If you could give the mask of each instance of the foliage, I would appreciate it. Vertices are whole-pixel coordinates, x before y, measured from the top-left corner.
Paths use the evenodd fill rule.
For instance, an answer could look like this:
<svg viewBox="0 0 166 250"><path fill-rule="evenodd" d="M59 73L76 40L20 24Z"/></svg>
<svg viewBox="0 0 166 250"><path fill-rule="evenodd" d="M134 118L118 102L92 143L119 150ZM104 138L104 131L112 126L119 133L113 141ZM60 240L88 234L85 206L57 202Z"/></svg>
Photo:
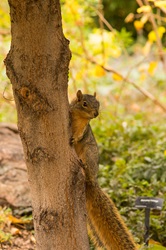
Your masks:
<svg viewBox="0 0 166 250"><path fill-rule="evenodd" d="M105 18L101 4L98 4L97 1L89 1L88 3L82 4L81 0L76 0L74 1L64 1L62 8L64 33L71 40L70 44L70 48L72 52L72 59L70 65L70 72L69 91L71 98L78 88L82 88L86 92L90 92L96 89L98 93L102 94L104 98L106 97L108 103L108 96L111 95L112 100L125 106L126 108L126 103L125 99L132 102L135 98L134 103L138 102L135 107L140 105L139 109L145 109L144 97L150 99L156 103L166 101L164 91L159 86L164 85L165 77L165 63L161 56L157 41L149 45L149 41L144 38L141 33L138 33L140 43L133 43L132 34L123 28L119 31L111 26ZM157 29L163 34L164 30L158 24ZM97 21L101 25L95 26L94 18L99 20ZM151 39L154 39L154 30L151 29ZM133 15L135 19L139 17L133 14L130 21L134 22ZM144 12L138 15L144 16ZM166 110L165 108L161 107L162 109Z"/></svg>
<svg viewBox="0 0 166 250"><path fill-rule="evenodd" d="M2 209L0 206L0 243L2 244L3 242L10 241L12 237L12 234L9 232L8 227L9 224L8 217L11 213L11 210L9 209Z"/></svg>
<svg viewBox="0 0 166 250"><path fill-rule="evenodd" d="M20 230L25 228L23 227L26 225L30 227L30 224L32 224L32 216L23 216L19 218L15 218L17 217L13 216L12 211L10 208L5 208L0 207L0 243L1 247L4 243L4 245L10 245L14 238L21 236L23 237L23 232Z"/></svg>
<svg viewBox="0 0 166 250"><path fill-rule="evenodd" d="M142 34L145 30L147 34L147 40L145 45L144 50L145 55L148 55L154 44L155 42L157 45L158 49L160 53L159 56L162 60L163 54L163 48L162 43L165 44L166 22L165 14L166 12L166 6L165 1L159 1L153 0L149 1L145 0L141 1L137 0L139 6L137 9L137 13L130 13L125 19L127 23L133 22L136 30L137 30L138 34Z"/></svg>
<svg viewBox="0 0 166 250"><path fill-rule="evenodd" d="M165 124L147 124L145 118L140 114L130 117L115 117L105 113L104 118L95 123L94 130L100 149L100 164L99 181L101 185L113 200L119 209L127 224L132 231L139 243L143 242L144 220L144 211L136 210L134 206L136 197L141 196L160 197L166 200L166 189L165 185L166 181L166 151ZM160 242L166 246L166 203L164 203L163 212L159 215L151 213L151 238L156 241Z"/></svg>

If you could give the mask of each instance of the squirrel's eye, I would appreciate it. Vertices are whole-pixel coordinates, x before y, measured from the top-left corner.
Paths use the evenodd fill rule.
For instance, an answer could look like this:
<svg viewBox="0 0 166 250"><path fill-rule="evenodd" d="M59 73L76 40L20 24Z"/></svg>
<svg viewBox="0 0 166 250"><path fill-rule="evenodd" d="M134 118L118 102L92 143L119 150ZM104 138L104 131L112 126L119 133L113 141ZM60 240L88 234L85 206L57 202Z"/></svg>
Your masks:
<svg viewBox="0 0 166 250"><path fill-rule="evenodd" d="M84 108L85 107L87 107L87 104L85 100L83 103Z"/></svg>

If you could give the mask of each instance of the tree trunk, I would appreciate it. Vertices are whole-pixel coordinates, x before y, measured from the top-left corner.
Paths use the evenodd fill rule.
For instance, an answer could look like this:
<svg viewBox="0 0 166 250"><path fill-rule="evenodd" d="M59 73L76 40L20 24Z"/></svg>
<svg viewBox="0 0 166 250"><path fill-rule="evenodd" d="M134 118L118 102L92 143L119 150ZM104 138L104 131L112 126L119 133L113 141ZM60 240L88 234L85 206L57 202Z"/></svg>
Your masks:
<svg viewBox="0 0 166 250"><path fill-rule="evenodd" d="M11 81L18 114L18 127L23 145L25 158L27 167L31 192L37 249L44 250L89 249L86 227L84 177L82 173L80 165L73 149L69 144L69 108L67 95L68 67L71 55L68 46L69 42L65 39L62 31L61 14L59 0L8 0L10 7L12 40L10 51L5 61L7 69L7 74Z"/></svg>

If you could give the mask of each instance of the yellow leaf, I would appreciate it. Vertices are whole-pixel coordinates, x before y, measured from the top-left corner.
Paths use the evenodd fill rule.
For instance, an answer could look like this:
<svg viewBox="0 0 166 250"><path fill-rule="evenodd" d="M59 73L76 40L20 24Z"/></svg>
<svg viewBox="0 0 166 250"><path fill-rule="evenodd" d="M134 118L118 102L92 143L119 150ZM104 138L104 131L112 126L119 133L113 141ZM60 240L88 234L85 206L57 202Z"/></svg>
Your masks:
<svg viewBox="0 0 166 250"><path fill-rule="evenodd" d="M164 152L164 156L166 156L166 149Z"/></svg>
<svg viewBox="0 0 166 250"><path fill-rule="evenodd" d="M155 245L161 245L161 243L156 241L152 239L149 239L149 243Z"/></svg>
<svg viewBox="0 0 166 250"><path fill-rule="evenodd" d="M153 43L154 42L157 40L156 35L156 33L152 30L153 31L149 32L148 36L148 40ZM165 27L161 26L159 27L158 27L157 31L160 38L162 38L164 33L165 33Z"/></svg>
<svg viewBox="0 0 166 250"><path fill-rule="evenodd" d="M133 21L134 19L134 14L133 13L129 13L125 19L125 22L128 23Z"/></svg>
<svg viewBox="0 0 166 250"><path fill-rule="evenodd" d="M158 63L155 61L151 61L149 65L148 72L152 77L154 74L155 69L156 69Z"/></svg>
<svg viewBox="0 0 166 250"><path fill-rule="evenodd" d="M159 35L161 39L163 35L166 31L165 27L161 26L158 28Z"/></svg>
<svg viewBox="0 0 166 250"><path fill-rule="evenodd" d="M13 224L25 224L30 223L30 220L26 220L20 219L17 218L12 215L8 215L8 217L9 221Z"/></svg>
<svg viewBox="0 0 166 250"><path fill-rule="evenodd" d="M148 36L148 40L153 43L155 40L156 42L156 35L154 31L153 30L149 32Z"/></svg>
<svg viewBox="0 0 166 250"><path fill-rule="evenodd" d="M106 74L104 69L98 65L95 67L95 74L97 77L101 77L105 75Z"/></svg>
<svg viewBox="0 0 166 250"><path fill-rule="evenodd" d="M166 8L166 1L155 1L154 4L156 7Z"/></svg>
<svg viewBox="0 0 166 250"><path fill-rule="evenodd" d="M8 218L11 223L16 224L23 224L23 221L22 220L15 217L11 215L8 215Z"/></svg>
<svg viewBox="0 0 166 250"><path fill-rule="evenodd" d="M113 72L112 77L115 81L122 81L123 79L121 75L114 73Z"/></svg>
<svg viewBox="0 0 166 250"><path fill-rule="evenodd" d="M137 31L141 30L144 26L144 23L141 21L138 20L134 21L134 26Z"/></svg>
<svg viewBox="0 0 166 250"><path fill-rule="evenodd" d="M137 13L143 13L141 12L147 13L151 11L151 7L148 5L144 5L142 6L137 9Z"/></svg>

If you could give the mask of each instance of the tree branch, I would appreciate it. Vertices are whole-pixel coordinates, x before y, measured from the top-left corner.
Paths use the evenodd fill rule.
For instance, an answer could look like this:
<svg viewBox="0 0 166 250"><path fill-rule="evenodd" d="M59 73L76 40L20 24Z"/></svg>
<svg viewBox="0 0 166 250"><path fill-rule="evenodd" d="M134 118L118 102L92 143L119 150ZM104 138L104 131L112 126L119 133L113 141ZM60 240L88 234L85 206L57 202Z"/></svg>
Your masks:
<svg viewBox="0 0 166 250"><path fill-rule="evenodd" d="M129 79L129 78L124 76L114 69L108 66L105 66L98 63L95 59L91 57L86 54L87 61L88 59L91 63L99 66L107 72L112 73L117 75L124 81L130 84L135 88L142 94L147 98L151 100L154 104L158 106L165 112L166 112L166 108L158 99L145 89L144 88L139 86L134 82ZM77 53L73 52L73 54L74 54L81 57L82 56Z"/></svg>

